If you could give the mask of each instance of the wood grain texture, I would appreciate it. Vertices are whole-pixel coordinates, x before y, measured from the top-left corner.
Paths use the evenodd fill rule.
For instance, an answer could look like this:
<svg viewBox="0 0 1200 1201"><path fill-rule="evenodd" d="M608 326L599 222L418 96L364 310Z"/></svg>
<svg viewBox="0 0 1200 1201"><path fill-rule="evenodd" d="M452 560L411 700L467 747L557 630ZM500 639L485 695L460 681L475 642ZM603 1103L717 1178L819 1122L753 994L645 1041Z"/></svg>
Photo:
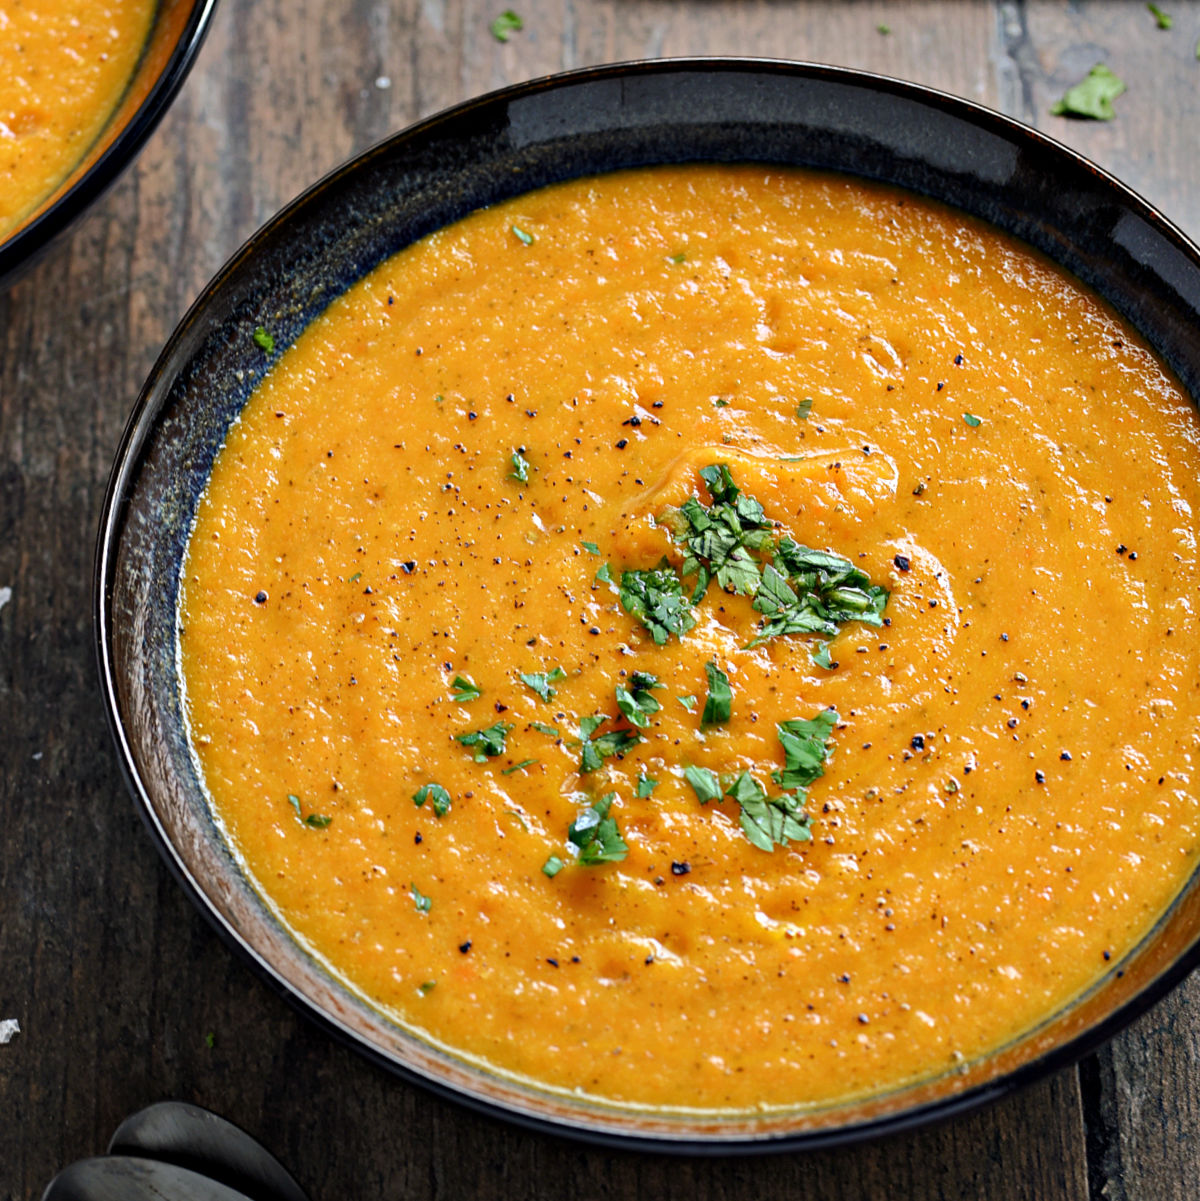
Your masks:
<svg viewBox="0 0 1200 1201"><path fill-rule="evenodd" d="M347 157L403 125L474 94L563 68L644 56L749 53L839 63L913 79L998 108L1050 132L1124 178L1193 234L1200 233L1200 172L1194 133L1200 113L1200 3L1165 2L1176 28L1161 32L1141 3L819 2L733 0L224 0L196 70L140 160L88 219L37 271L0 299L0 587L13 590L0 621L0 1017L20 1019L21 1033L0 1051L0 1201L33 1200L62 1164L100 1151L123 1116L152 1101L174 1096L216 1108L276 1149L317 1201L347 1198L666 1198L754 1201L759 1198L1044 1199L1195 1197L1200 1179L1199 987L1192 981L1087 1063L964 1119L864 1148L767 1160L686 1161L594 1151L499 1124L394 1080L312 1029L232 956L191 908L160 862L125 793L99 705L90 628L91 557L101 494L125 418L161 344L207 279L248 235L289 198ZM1050 117L1051 101L1101 59L1130 83L1114 122L1100 126ZM526 27L503 46L489 35L491 18L514 1Z"/></svg>

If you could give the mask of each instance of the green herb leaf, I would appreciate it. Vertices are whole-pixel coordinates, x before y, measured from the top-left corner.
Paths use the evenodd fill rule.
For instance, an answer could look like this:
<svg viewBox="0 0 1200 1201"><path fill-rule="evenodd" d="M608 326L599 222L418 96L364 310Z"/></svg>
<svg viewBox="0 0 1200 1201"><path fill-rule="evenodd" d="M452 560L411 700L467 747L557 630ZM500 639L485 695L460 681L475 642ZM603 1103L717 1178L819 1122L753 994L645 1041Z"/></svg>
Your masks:
<svg viewBox="0 0 1200 1201"><path fill-rule="evenodd" d="M690 694L686 695L677 696L677 699L688 712L694 712L697 705L697 698L693 695Z"/></svg>
<svg viewBox="0 0 1200 1201"><path fill-rule="evenodd" d="M659 781L648 777L643 773L639 773L636 789L636 796L643 799L649 797L657 786Z"/></svg>
<svg viewBox="0 0 1200 1201"><path fill-rule="evenodd" d="M287 800L294 810L298 821L309 828L318 829L327 828L333 820L331 816L314 813L303 815L300 797L294 794L287 794Z"/></svg>
<svg viewBox="0 0 1200 1201"><path fill-rule="evenodd" d="M655 643L662 646L671 634L681 637L694 627L696 620L685 597L678 577L665 565L649 570L626 570L622 572L618 599L627 612L641 620L650 632Z"/></svg>
<svg viewBox="0 0 1200 1201"><path fill-rule="evenodd" d="M205 1044L208 1049L213 1049L215 1045L215 1033L210 1031L211 1032L206 1033L204 1038Z"/></svg>
<svg viewBox="0 0 1200 1201"><path fill-rule="evenodd" d="M713 660L705 664L705 669L708 680L708 695L702 715L702 725L720 724L729 721L731 716L732 692L728 677Z"/></svg>
<svg viewBox="0 0 1200 1201"><path fill-rule="evenodd" d="M612 578L610 564L604 563L597 571L594 579L598 582L611 584L613 582Z"/></svg>
<svg viewBox="0 0 1200 1201"><path fill-rule="evenodd" d="M836 710L826 709L811 719L791 719L777 724L777 732L785 754L785 767L772 773L773 781L785 790L805 789L824 773L832 730L840 718Z"/></svg>
<svg viewBox="0 0 1200 1201"><path fill-rule="evenodd" d="M727 399L720 397L713 399L713 403L715 407L720 408L728 407L730 403Z"/></svg>
<svg viewBox="0 0 1200 1201"><path fill-rule="evenodd" d="M556 666L551 672L518 673L522 682L539 696L542 701L549 702L556 694L554 689L549 685L567 678L566 673L560 666Z"/></svg>
<svg viewBox="0 0 1200 1201"><path fill-rule="evenodd" d="M617 729L608 732L597 738L593 738L595 731L606 722L610 720L607 716L597 715L581 719L579 733L581 744L580 774L585 774L600 768L604 759L621 753L640 741L640 736L635 730Z"/></svg>
<svg viewBox="0 0 1200 1201"><path fill-rule="evenodd" d="M1125 83L1102 62L1094 66L1084 80L1070 88L1051 110L1053 115L1064 115L1099 120L1111 120L1115 113L1111 102L1126 91Z"/></svg>
<svg viewBox="0 0 1200 1201"><path fill-rule="evenodd" d="M885 36L890 35L892 31L890 27L886 24L881 23L876 26L876 31L881 35Z"/></svg>
<svg viewBox="0 0 1200 1201"><path fill-rule="evenodd" d="M835 670L835 664L832 660L830 654L830 643L821 643L811 655L812 661L815 665L825 670Z"/></svg>
<svg viewBox="0 0 1200 1201"><path fill-rule="evenodd" d="M348 578L348 582L352 583L356 582L360 579L362 575L362 570L357 571Z"/></svg>
<svg viewBox="0 0 1200 1201"><path fill-rule="evenodd" d="M1160 30L1170 30L1173 26L1173 18L1165 12L1155 3L1146 3L1147 10L1152 14L1155 19L1157 26Z"/></svg>
<svg viewBox="0 0 1200 1201"><path fill-rule="evenodd" d="M491 34L498 41L502 43L507 42L512 32L523 30L523 19L511 9L507 9L494 19L490 27Z"/></svg>
<svg viewBox="0 0 1200 1201"><path fill-rule="evenodd" d="M557 727L537 722L531 722L530 727L535 730L556 739L560 738L560 733Z"/></svg>
<svg viewBox="0 0 1200 1201"><path fill-rule="evenodd" d="M531 465L522 455L520 451L515 450L511 453L510 460L512 467L509 477L523 483L528 482L528 475Z"/></svg>
<svg viewBox="0 0 1200 1201"><path fill-rule="evenodd" d="M552 854L543 865L541 870L547 877L552 878L562 870L565 865L562 859L557 856Z"/></svg>
<svg viewBox="0 0 1200 1201"><path fill-rule="evenodd" d="M643 728L647 727L652 716L660 710L661 706L650 690L665 687L656 677L649 673L635 671L631 679L631 690L617 684L615 691L617 703L621 712L633 725Z"/></svg>
<svg viewBox="0 0 1200 1201"><path fill-rule="evenodd" d="M587 867L624 860L628 852L628 847L621 837L615 820L608 815L615 793L609 793L586 809L572 822L568 832L568 838L579 850L579 862Z"/></svg>
<svg viewBox="0 0 1200 1201"><path fill-rule="evenodd" d="M982 423L982 419L968 412L963 412L963 421L971 428L978 428Z"/></svg>
<svg viewBox="0 0 1200 1201"><path fill-rule="evenodd" d="M795 414L798 419L805 420L809 418L813 406L813 402L812 398L805 398L796 406Z"/></svg>
<svg viewBox="0 0 1200 1201"><path fill-rule="evenodd" d="M274 353L275 347L275 339L264 327L260 326L254 330L252 337L256 345L268 355Z"/></svg>
<svg viewBox="0 0 1200 1201"><path fill-rule="evenodd" d="M535 758L529 758L502 770L502 775L510 775L529 766L536 764L539 760Z"/></svg>
<svg viewBox="0 0 1200 1201"><path fill-rule="evenodd" d="M506 737L513 727L510 723L500 722L487 728L454 736L463 746L474 750L473 760L478 763L485 762L487 758L502 755Z"/></svg>
<svg viewBox="0 0 1200 1201"><path fill-rule="evenodd" d="M432 898L421 893L415 883L410 884L412 897L417 911L421 913L426 913L430 912L432 905Z"/></svg>
<svg viewBox="0 0 1200 1201"><path fill-rule="evenodd" d="M722 795L722 790L720 782L716 774L708 768L693 766L687 766L684 771L685 778L695 792L701 804L705 804L710 801L720 802Z"/></svg>
<svg viewBox="0 0 1200 1201"><path fill-rule="evenodd" d="M534 236L525 230L515 225L511 225L511 231L521 243L527 246L531 245L535 240Z"/></svg>
<svg viewBox="0 0 1200 1201"><path fill-rule="evenodd" d="M580 544L583 549L589 553L595 555L600 555L600 549L597 543L591 541L583 540Z"/></svg>
<svg viewBox="0 0 1200 1201"><path fill-rule="evenodd" d="M436 987L436 981L430 980L424 982L418 986L418 992L423 996L427 995L430 992Z"/></svg>
<svg viewBox="0 0 1200 1201"><path fill-rule="evenodd" d="M670 262L677 265L686 262L687 256L685 252L680 251L668 256Z"/></svg>
<svg viewBox="0 0 1200 1201"><path fill-rule="evenodd" d="M451 797L447 790L440 785L432 782L424 784L413 796L413 800L416 807L421 808L427 799L431 800L434 813L439 818L445 816L449 812L451 805Z"/></svg>
<svg viewBox="0 0 1200 1201"><path fill-rule="evenodd" d="M462 704L478 699L481 695L481 690L470 678L457 674L452 684L451 699Z"/></svg>
<svg viewBox="0 0 1200 1201"><path fill-rule="evenodd" d="M786 845L791 841L807 841L811 839L808 816L803 811L802 797L787 794L776 798L769 798L764 788L747 772L741 772L725 794L738 801L740 808L740 825L753 845L765 851L772 852L776 845Z"/></svg>

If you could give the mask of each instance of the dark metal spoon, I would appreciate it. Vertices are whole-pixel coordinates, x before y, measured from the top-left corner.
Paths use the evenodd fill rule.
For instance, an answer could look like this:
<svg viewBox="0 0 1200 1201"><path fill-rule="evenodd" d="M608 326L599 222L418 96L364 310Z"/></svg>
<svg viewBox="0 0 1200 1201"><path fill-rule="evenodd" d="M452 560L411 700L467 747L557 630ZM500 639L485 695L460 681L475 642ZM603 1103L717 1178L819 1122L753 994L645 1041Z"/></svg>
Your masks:
<svg viewBox="0 0 1200 1201"><path fill-rule="evenodd" d="M73 1163L52 1181L41 1201L309 1201L305 1193L278 1160L250 1135L225 1119L201 1107L180 1102L161 1102L142 1110L123 1121L111 1139L107 1156Z"/></svg>

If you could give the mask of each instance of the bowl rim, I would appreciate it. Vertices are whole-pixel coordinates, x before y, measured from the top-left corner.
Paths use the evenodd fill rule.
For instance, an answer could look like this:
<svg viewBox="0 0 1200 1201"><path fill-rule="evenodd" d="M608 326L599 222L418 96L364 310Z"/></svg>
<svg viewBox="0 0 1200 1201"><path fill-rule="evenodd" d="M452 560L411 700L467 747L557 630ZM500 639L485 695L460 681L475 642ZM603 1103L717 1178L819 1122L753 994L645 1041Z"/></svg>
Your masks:
<svg viewBox="0 0 1200 1201"><path fill-rule="evenodd" d="M591 1146L660 1154L707 1157L753 1156L840 1147L916 1130L973 1111L1075 1064L1140 1017L1200 965L1200 936L1143 986L1094 1023L1012 1068L958 1092L844 1125L761 1134L704 1135L614 1130L595 1123L590 1113L578 1111L568 1117L523 1111L403 1065L292 987L216 910L168 835L144 785L122 724L114 655L111 601L125 499L168 395L161 382L175 377L187 361L173 362L187 335L241 264L303 208L380 154L392 154L441 125L481 108L580 83L640 75L710 72L760 73L845 83L936 105L972 125L1030 143L1101 181L1121 202L1199 266L1200 247L1136 191L1085 156L1039 130L977 102L938 89L865 70L804 61L762 57L690 56L605 63L544 75L469 98L409 124L340 163L282 207L231 255L194 301L167 340L135 402L117 447L100 514L93 570L93 632L103 703L126 784L168 869L223 941L285 1000L324 1031L392 1074L483 1114L543 1134L557 1134Z"/></svg>
<svg viewBox="0 0 1200 1201"><path fill-rule="evenodd" d="M75 180L34 216L0 244L0 290L8 286L42 257L53 244L111 187L136 158L166 112L184 82L207 35L219 0L193 0L182 30L162 70L133 114L91 165Z"/></svg>

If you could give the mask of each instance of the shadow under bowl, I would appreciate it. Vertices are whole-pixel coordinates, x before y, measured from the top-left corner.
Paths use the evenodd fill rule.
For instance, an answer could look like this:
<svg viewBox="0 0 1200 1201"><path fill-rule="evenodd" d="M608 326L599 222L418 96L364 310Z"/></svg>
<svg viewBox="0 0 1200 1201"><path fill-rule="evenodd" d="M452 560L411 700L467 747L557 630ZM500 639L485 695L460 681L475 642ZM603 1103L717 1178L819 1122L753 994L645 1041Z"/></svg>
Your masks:
<svg viewBox="0 0 1200 1201"><path fill-rule="evenodd" d="M727 1154L831 1145L893 1132L974 1107L1076 1060L1145 1010L1200 961L1200 893L1193 880L1146 938L1087 993L1006 1047L923 1083L850 1103L758 1115L636 1111L559 1094L472 1065L400 1028L343 986L302 949L249 884L215 826L187 744L177 674L176 602L182 561L196 505L226 432L269 364L252 339L257 326L268 326L282 349L340 293L400 248L482 206L567 178L656 163L755 161L826 169L895 184L959 208L1025 240L1094 289L1147 338L1194 398L1200 395L1200 251L1144 201L1090 163L1037 132L971 103L913 85L850 70L760 60L667 60L588 69L528 83L456 107L393 137L331 174L274 218L221 271L173 334L137 402L117 458L105 503L96 562L95 615L99 663L108 714L130 788L165 859L192 899L232 946L303 1012L382 1066L490 1113L595 1142L686 1153Z"/></svg>
<svg viewBox="0 0 1200 1201"><path fill-rule="evenodd" d="M205 36L218 0L161 0L134 72L114 112L80 162L21 224L0 242L0 291L9 286L30 270L132 163L182 86Z"/></svg>

